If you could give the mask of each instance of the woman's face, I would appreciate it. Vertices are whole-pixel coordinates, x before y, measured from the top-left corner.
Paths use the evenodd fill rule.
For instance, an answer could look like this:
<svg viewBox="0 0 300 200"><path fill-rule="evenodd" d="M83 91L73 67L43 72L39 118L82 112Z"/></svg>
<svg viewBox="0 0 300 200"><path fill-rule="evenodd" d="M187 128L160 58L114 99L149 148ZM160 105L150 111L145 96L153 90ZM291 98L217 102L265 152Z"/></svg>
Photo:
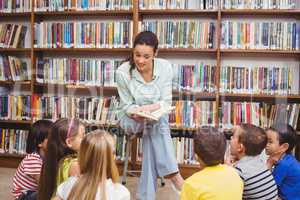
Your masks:
<svg viewBox="0 0 300 200"><path fill-rule="evenodd" d="M147 45L143 45L137 44L139 45L136 45L133 52L133 56L134 62L139 72L147 72L148 70L152 70L152 62L155 56L155 53L153 47Z"/></svg>

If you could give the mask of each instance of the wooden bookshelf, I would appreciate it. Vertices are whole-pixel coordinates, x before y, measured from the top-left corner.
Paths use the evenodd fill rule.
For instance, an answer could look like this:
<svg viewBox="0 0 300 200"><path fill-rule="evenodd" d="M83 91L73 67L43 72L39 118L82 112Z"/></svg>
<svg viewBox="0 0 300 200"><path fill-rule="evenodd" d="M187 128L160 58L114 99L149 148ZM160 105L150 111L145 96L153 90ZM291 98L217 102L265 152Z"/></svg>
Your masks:
<svg viewBox="0 0 300 200"><path fill-rule="evenodd" d="M119 53L117 52L123 53L127 53L131 52L132 49L130 48L33 48L34 52L49 52L62 53L66 53L71 52L78 53L82 52L89 53L97 52L98 53Z"/></svg>
<svg viewBox="0 0 300 200"><path fill-rule="evenodd" d="M222 20L230 17L255 18L287 18L300 19L300 9L280 10L252 10L248 9L240 10L224 10L220 8L216 10L197 10L189 9L185 10L179 9L159 9L155 10L143 9L138 9L138 1L133 1L133 8L130 10L118 10L98 11L94 10L47 12L34 11L27 13L0 13L0 18L12 20L19 19L30 23L30 27L32 39L30 48L0 48L0 54L24 54L30 57L32 65L32 81L28 82L16 82L8 81L6 82L0 81L0 86L11 86L15 84L26 85L30 88L31 94L40 94L47 93L50 88L59 93L61 88L63 92L74 90L79 91L80 94L86 94L92 88L96 90L99 96L117 95L117 91L115 87L105 87L74 85L67 85L37 83L35 80L36 64L36 57L47 55L85 55L118 55L120 54L129 56L133 48L34 48L34 24L39 21L47 21L47 19L55 19L66 20L70 17L76 19L98 18L110 17L124 19L122 18L130 19L133 23L133 36L137 34L139 21L154 16L171 19L178 17L181 18L200 18L198 19L208 18L216 21L215 32L216 41L214 49L176 48L159 48L159 55L174 55L180 57L184 57L192 54L198 56L207 55L216 60L216 83L217 91L213 93L205 92L177 91L173 91L173 96L175 100L182 97L190 98L194 100L199 99L216 101L216 105L221 105L222 100L234 101L243 100L250 101L254 100L260 102L276 100L290 102L300 102L300 95L281 95L230 93L220 93L218 89L220 88L220 75L221 63L223 56L232 55L236 55L264 57L292 57L300 61L300 50L274 50L252 49L221 49L220 45L221 29L221 24ZM10 154L0 154L0 166L8 167L12 166L16 167L22 157L17 157ZM33 121L13 120L0 120L0 126L15 128L17 124L21 127L29 127ZM185 178L198 170L198 166L188 165L180 165L180 170ZM195 132L196 128L175 127L171 127L171 131L178 132ZM86 126L98 126L106 128L119 128L115 125L103 125L95 123L87 123ZM137 158L132 158L130 165L134 168L140 168L139 162L132 162ZM219 119L219 114L217 111L214 116ZM118 166L122 166L123 162L118 162ZM300 74L297 74L298 80ZM135 155L136 151L131 154ZM0 20L3 24L3 20Z"/></svg>
<svg viewBox="0 0 300 200"><path fill-rule="evenodd" d="M16 13L6 13L0 12L0 17L10 18L14 18L17 17L17 18L21 17L30 18L31 14L31 12L19 13L20 12Z"/></svg>
<svg viewBox="0 0 300 200"><path fill-rule="evenodd" d="M245 55L246 54L252 55L267 56L271 55L272 56L283 56L296 57L300 57L300 51L295 51L289 50L283 51L285 50L267 50L249 49L244 50L238 49L221 49L220 52L225 55L228 54L237 54L237 55L241 54Z"/></svg>
<svg viewBox="0 0 300 200"><path fill-rule="evenodd" d="M34 14L36 17L53 16L119 16L126 16L134 14L132 10L93 10L89 11L85 10L74 11L70 10L68 11L53 11L49 12L45 11L35 11Z"/></svg>
<svg viewBox="0 0 300 200"><path fill-rule="evenodd" d="M179 15L183 15L190 16L188 15L195 16L205 16L216 17L218 14L218 10L205 10L187 9L143 9L139 10L139 15L143 16L144 15Z"/></svg>
<svg viewBox="0 0 300 200"><path fill-rule="evenodd" d="M300 10L298 9L276 9L272 10L268 9L223 9L222 8L221 13L224 16L243 15L253 15L253 16L257 15L274 16L278 16L283 17L287 16L288 17L298 15L300 14Z"/></svg>

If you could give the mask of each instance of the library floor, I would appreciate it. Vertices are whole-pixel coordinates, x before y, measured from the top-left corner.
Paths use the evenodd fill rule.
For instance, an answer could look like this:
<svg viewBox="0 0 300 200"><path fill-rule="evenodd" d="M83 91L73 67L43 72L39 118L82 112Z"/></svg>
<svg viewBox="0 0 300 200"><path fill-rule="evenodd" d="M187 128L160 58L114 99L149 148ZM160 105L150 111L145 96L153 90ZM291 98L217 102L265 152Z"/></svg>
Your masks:
<svg viewBox="0 0 300 200"><path fill-rule="evenodd" d="M10 193L11 189L12 182L12 178L14 174L16 169L6 168L0 168L0 200L13 200L13 198ZM174 193L171 188L168 180L165 182L167 182L165 186L163 187L158 186L157 196L156 200L177 200L178 198ZM137 186L138 178L132 177L128 177L127 182L128 182L126 186L130 191L131 193L132 200L135 200L135 194Z"/></svg>

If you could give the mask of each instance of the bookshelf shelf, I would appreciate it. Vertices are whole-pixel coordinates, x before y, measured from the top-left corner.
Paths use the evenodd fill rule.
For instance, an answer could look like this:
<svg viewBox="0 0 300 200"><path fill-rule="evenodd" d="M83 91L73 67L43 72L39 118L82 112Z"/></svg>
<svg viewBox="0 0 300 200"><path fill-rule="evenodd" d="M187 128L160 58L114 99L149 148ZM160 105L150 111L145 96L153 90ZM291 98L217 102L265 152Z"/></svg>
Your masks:
<svg viewBox="0 0 300 200"><path fill-rule="evenodd" d="M2 157L7 157L10 158L8 157L19 158L24 158L25 155L23 154L9 153L0 153L0 157L4 158Z"/></svg>
<svg viewBox="0 0 300 200"><path fill-rule="evenodd" d="M0 124L9 124L11 125L15 124L22 125L31 125L32 123L32 121L30 120L0 120Z"/></svg>
<svg viewBox="0 0 300 200"><path fill-rule="evenodd" d="M87 52L85 53L94 52L112 53L116 52L125 53L129 53L131 50L131 48L34 48L34 51L37 52Z"/></svg>
<svg viewBox="0 0 300 200"><path fill-rule="evenodd" d="M237 93L220 93L220 97L241 97L252 98L269 99L280 99L285 100L283 99L292 100L300 100L300 95L277 95L261 94L253 94Z"/></svg>
<svg viewBox="0 0 300 200"><path fill-rule="evenodd" d="M300 51L298 50L271 50L253 49L221 49L220 52L224 54L228 53L237 54L273 54L277 55L284 54L295 56L300 56Z"/></svg>
<svg viewBox="0 0 300 200"><path fill-rule="evenodd" d="M8 52L11 53L16 53L20 52L22 53L26 53L30 54L31 50L30 48L0 48L0 53L4 53Z"/></svg>
<svg viewBox="0 0 300 200"><path fill-rule="evenodd" d="M14 17L24 17L29 18L31 16L31 12L19 13L6 13L0 12L0 17L7 17L5 18L9 17L11 18Z"/></svg>
<svg viewBox="0 0 300 200"><path fill-rule="evenodd" d="M139 14L142 15L179 15L188 15L205 16L213 16L217 17L218 13L218 11L216 10L205 10L187 9L155 9L151 10L147 9L141 9L143 10L139 10Z"/></svg>
<svg viewBox="0 0 300 200"><path fill-rule="evenodd" d="M20 85L29 86L31 83L31 81L0 81L0 86L15 85Z"/></svg>
<svg viewBox="0 0 300 200"><path fill-rule="evenodd" d="M96 16L94 15L101 16L126 16L134 14L132 10L96 10L88 11L84 10L80 11L73 11L69 10L71 11L48 11L50 12L44 11L36 11L35 10L34 15L38 17L51 16Z"/></svg>
<svg viewBox="0 0 300 200"><path fill-rule="evenodd" d="M188 54L193 53L204 53L215 54L217 51L217 49L204 49L188 48L160 48L159 51L159 53L190 53Z"/></svg>
<svg viewBox="0 0 300 200"><path fill-rule="evenodd" d="M295 17L300 14L300 10L298 9L259 9L222 9L221 12L221 14L226 16L235 15L264 15L281 16Z"/></svg>
<svg viewBox="0 0 300 200"><path fill-rule="evenodd" d="M40 89L42 89L44 90L48 88L51 89L57 89L76 90L80 90L84 91L96 90L100 92L103 92L111 94L117 95L117 88L113 86L97 86L78 84L68 84L50 83L41 83L35 82L34 85L35 86Z"/></svg>
<svg viewBox="0 0 300 200"><path fill-rule="evenodd" d="M216 97L216 93L204 92L200 92L184 91L179 91L173 90L173 97L176 98L184 96L192 96L198 99L215 99Z"/></svg>

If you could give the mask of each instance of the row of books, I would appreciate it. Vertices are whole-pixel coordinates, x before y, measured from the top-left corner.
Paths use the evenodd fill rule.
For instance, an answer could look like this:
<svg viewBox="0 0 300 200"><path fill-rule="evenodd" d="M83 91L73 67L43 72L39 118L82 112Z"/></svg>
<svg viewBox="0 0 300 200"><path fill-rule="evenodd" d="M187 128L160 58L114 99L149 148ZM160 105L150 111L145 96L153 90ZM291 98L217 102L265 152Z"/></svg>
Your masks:
<svg viewBox="0 0 300 200"><path fill-rule="evenodd" d="M31 118L31 97L28 95L12 96L14 95L2 95L4 96L0 96L0 119L3 120L30 120Z"/></svg>
<svg viewBox="0 0 300 200"><path fill-rule="evenodd" d="M296 128L299 116L300 104L276 104L252 102L232 102L222 101L221 108L218 107L215 101L201 101L179 100L173 102L174 109L169 115L169 120L170 126L177 127L196 128L205 125L210 125L214 126L216 121L216 112L220 111L219 118L219 122L222 126L227 127L241 123L251 123L263 127L267 127L278 121L285 121ZM118 111L118 107L119 103L118 99L114 96L110 98L99 97L60 97L52 96L52 97L33 95L32 100L32 110L30 110L30 96L13 96L9 95L0 97L0 119L7 120L29 120L33 117L33 120L44 119L55 120L62 117L69 118L76 117L88 123L107 124L117 124L116 115Z"/></svg>
<svg viewBox="0 0 300 200"><path fill-rule="evenodd" d="M33 95L32 99L32 117L34 121L40 119L44 119L55 120L61 118L78 118L88 123L107 124L116 124L117 122L116 115L119 103L119 102L115 96L109 98L99 97L78 97L64 96L60 97L56 96L45 96Z"/></svg>
<svg viewBox="0 0 300 200"><path fill-rule="evenodd" d="M59 47L68 48L124 48L131 47L132 31L132 21L116 21L90 22L86 21L78 22L70 22L43 22L35 24L35 34L34 47L43 48L55 48ZM222 21L221 38L221 49L264 49L299 50L299 37L300 29L298 22L263 22L227 21ZM215 47L215 22L195 20L145 20L139 23L140 30L149 30L157 34L160 48L196 48L209 49ZM0 47L9 48L9 47L18 48L23 48L25 43L25 38L28 26L20 24L0 24Z"/></svg>
<svg viewBox="0 0 300 200"><path fill-rule="evenodd" d="M229 66L221 67L220 80L220 92L239 93L247 93L251 94L255 93L274 94L286 95L291 94L296 94L296 91L291 90L293 82L294 75L293 70L289 67L241 67Z"/></svg>
<svg viewBox="0 0 300 200"><path fill-rule="evenodd" d="M105 60L101 59L79 58L39 58L36 63L37 65L36 69L37 69L36 81L40 83L68 84L80 84L90 86L116 86L115 74L116 70L121 63L121 60L113 60L109 59Z"/></svg>
<svg viewBox="0 0 300 200"><path fill-rule="evenodd" d="M97 86L116 87L116 82L115 71L121 64L123 60L115 59L73 58L61 58L45 57L43 58L38 58L36 64L36 81L39 83L64 84L71 84L89 86ZM222 66L220 69L220 87L219 91L222 93L237 93L262 94L297 95L298 91L294 84L298 82L293 75L298 73L297 68L289 66L273 66ZM206 64L202 62L194 64L173 64L173 90L181 91L202 92L217 92L216 81L216 65ZM31 69L26 61L17 57L16 56L0 56L0 80L3 81L11 80L15 81L31 79Z"/></svg>
<svg viewBox="0 0 300 200"><path fill-rule="evenodd" d="M20 154L25 154L26 152L26 142L28 134L28 130L24 130L8 129L0 129L0 155L1 153Z"/></svg>
<svg viewBox="0 0 300 200"><path fill-rule="evenodd" d="M235 125L242 123L251 123L257 126L263 127L265 128L270 127L273 123L284 122L289 123L295 129L297 128L297 124L299 116L300 104L295 103L291 104L272 104L253 102L227 102L223 101L222 104L222 114L220 117L220 124L225 128L230 128Z"/></svg>
<svg viewBox="0 0 300 200"><path fill-rule="evenodd" d="M115 150L116 156L116 160L119 160L124 161L125 159L126 145L127 141L126 140L126 136L124 135L119 135L115 134L113 135L114 137L116 142L115 144L116 148Z"/></svg>
<svg viewBox="0 0 300 200"><path fill-rule="evenodd" d="M295 9L297 4L297 0L222 0L222 8L225 9Z"/></svg>
<svg viewBox="0 0 300 200"><path fill-rule="evenodd" d="M131 9L133 5L131 0L34 0L34 7L35 11L57 11L80 10L127 10ZM218 0L201 0L197 1L191 0L171 0L167 1L157 0L139 0L139 9L188 9L211 10L218 10ZM295 9L297 6L297 0L221 0L222 9ZM0 0L0 12L10 13L15 12L31 12L32 2L31 0Z"/></svg>
<svg viewBox="0 0 300 200"><path fill-rule="evenodd" d="M250 22L246 21L222 21L221 36L221 48L224 49L266 49L289 50L299 50L299 40L300 28L296 21L287 21L279 21L275 22L263 21L254 21Z"/></svg>
<svg viewBox="0 0 300 200"><path fill-rule="evenodd" d="M65 22L45 22L35 23L35 34L34 47L43 48L110 48L126 48L131 47L132 39L132 21L104 21L100 22L80 21L82 22L74 21L69 21Z"/></svg>
<svg viewBox="0 0 300 200"><path fill-rule="evenodd" d="M15 81L22 81L31 80L31 68L26 61L27 60L21 59L19 58L14 56L0 55L0 81L6 81L10 80Z"/></svg>
<svg viewBox="0 0 300 200"><path fill-rule="evenodd" d="M194 155L194 145L193 140L192 138L184 137L173 137L172 140L174 148L174 153L178 164L199 164L196 159ZM136 155L137 161L142 161L143 151L142 144L143 140L142 138L138 138L137 141L137 157Z"/></svg>
<svg viewBox="0 0 300 200"><path fill-rule="evenodd" d="M28 135L28 130L7 129L0 129L0 154L6 153L13 154L18 154L22 155L26 154L26 143ZM125 159L125 155L126 139L125 135L121 135L113 134L114 137L116 142L115 153L116 151L116 160L123 160Z"/></svg>
<svg viewBox="0 0 300 200"><path fill-rule="evenodd" d="M216 0L196 0L198 1L192 0L171 0L167 1L157 0L140 0L139 3L139 8L142 9L190 9L209 10L217 10L218 8L218 1Z"/></svg>
<svg viewBox="0 0 300 200"><path fill-rule="evenodd" d="M159 41L159 48L195 48L210 49L215 47L215 43L214 39L215 35L215 22L210 21L190 20L160 20L162 19L156 20L150 20L146 19L139 23L140 30L146 30L154 32L157 36Z"/></svg>
<svg viewBox="0 0 300 200"><path fill-rule="evenodd" d="M132 8L132 0L35 0L35 11L67 11L71 10L71 11L92 10L128 10Z"/></svg>
<svg viewBox="0 0 300 200"><path fill-rule="evenodd" d="M18 13L31 12L32 4L31 6L32 2L31 0L0 0L0 13Z"/></svg>
<svg viewBox="0 0 300 200"><path fill-rule="evenodd" d="M18 24L0 24L0 48L24 48L25 46L25 38L28 27L26 25Z"/></svg>
<svg viewBox="0 0 300 200"><path fill-rule="evenodd" d="M195 128L200 127L204 125L214 125L216 121L216 117L215 113L218 111L218 107L215 101L199 101L183 100L179 100L177 101L173 101L172 103L175 108L169 115L169 120L170 126L176 127L180 127Z"/></svg>
<svg viewBox="0 0 300 200"><path fill-rule="evenodd" d="M210 65L202 63L197 63L199 64L182 64L184 65L178 64L173 64L173 71L174 75L173 82L173 89L176 90L182 91L203 92L214 92L217 90L216 85L216 66L214 65Z"/></svg>

